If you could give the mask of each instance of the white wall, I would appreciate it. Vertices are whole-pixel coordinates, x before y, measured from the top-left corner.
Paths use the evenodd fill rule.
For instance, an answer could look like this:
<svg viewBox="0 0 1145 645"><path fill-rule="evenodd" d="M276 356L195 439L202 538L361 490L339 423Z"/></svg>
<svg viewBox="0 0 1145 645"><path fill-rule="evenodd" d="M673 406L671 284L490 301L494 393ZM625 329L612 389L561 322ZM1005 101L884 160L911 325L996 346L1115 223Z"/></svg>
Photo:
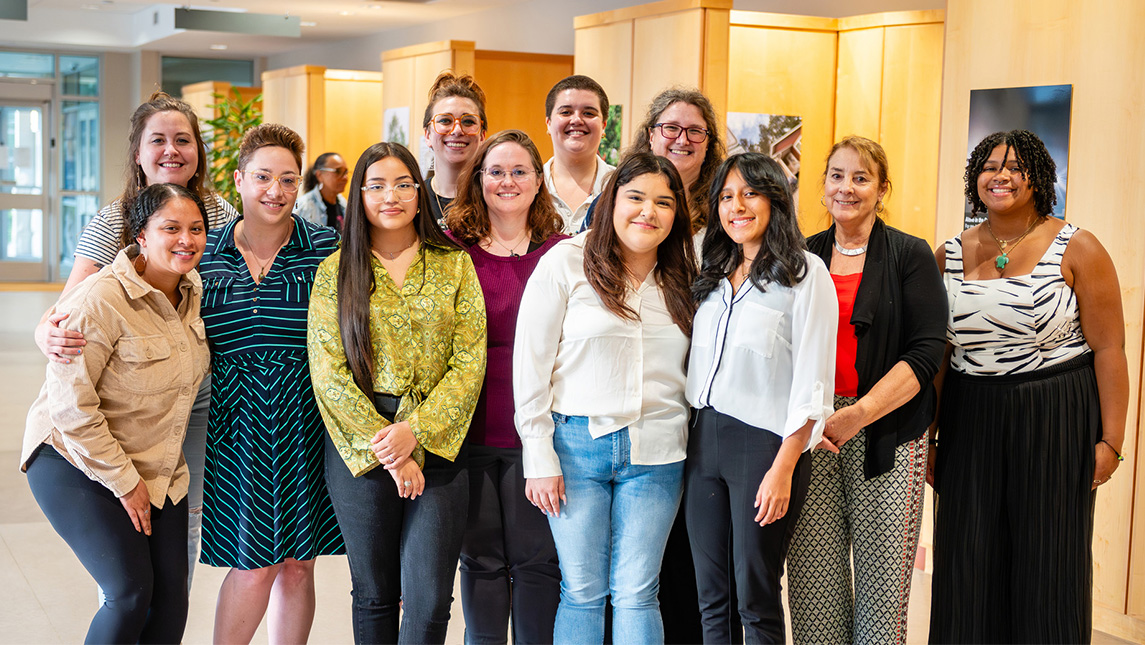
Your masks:
<svg viewBox="0 0 1145 645"><path fill-rule="evenodd" d="M267 70L306 64L317 65L340 69L380 70L380 53L394 48L449 39L475 41L478 49L569 55L574 53L574 17L647 3L647 0L526 0L519 3L421 26L381 32L372 36L303 48L287 53L268 57ZM757 11L838 17L887 11L941 9L945 7L945 0L736 0L733 7L738 10Z"/></svg>

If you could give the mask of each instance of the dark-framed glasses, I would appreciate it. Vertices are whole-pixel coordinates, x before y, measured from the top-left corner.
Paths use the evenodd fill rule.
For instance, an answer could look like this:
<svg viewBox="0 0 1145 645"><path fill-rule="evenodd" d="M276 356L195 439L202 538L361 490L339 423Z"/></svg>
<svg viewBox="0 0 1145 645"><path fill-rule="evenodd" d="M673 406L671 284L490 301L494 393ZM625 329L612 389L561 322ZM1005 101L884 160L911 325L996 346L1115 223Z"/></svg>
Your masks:
<svg viewBox="0 0 1145 645"><path fill-rule="evenodd" d="M431 122L433 128L436 133L440 135L444 135L451 134L458 123L460 126L461 134L468 135L474 135L479 133L481 128L481 119L478 115L470 114L463 114L459 117L455 117L451 114L445 113L433 115Z"/></svg>
<svg viewBox="0 0 1145 645"><path fill-rule="evenodd" d="M659 129L662 136L666 139L673 140L677 140L682 133L686 133L687 140L692 143L704 143L709 135L709 131L707 129L695 127L685 128L677 124L669 123L658 123L651 126L655 129Z"/></svg>
<svg viewBox="0 0 1145 645"><path fill-rule="evenodd" d="M511 170L506 170L499 168L490 168L481 170L488 178L494 181L500 181L506 179L510 179L520 182L535 174L535 171L523 168L515 168Z"/></svg>
<svg viewBox="0 0 1145 645"><path fill-rule="evenodd" d="M387 195L391 193L396 200L402 202L408 202L417 199L419 184L411 182L400 182L391 187L383 184L371 184L360 187L365 199L373 203L380 203L385 201Z"/></svg>
<svg viewBox="0 0 1145 645"><path fill-rule="evenodd" d="M300 187L302 179L300 175L292 173L288 173L280 175L275 175L262 171L243 171L245 175L249 178L255 187L261 190L268 190L276 182L284 193L292 194L297 192Z"/></svg>

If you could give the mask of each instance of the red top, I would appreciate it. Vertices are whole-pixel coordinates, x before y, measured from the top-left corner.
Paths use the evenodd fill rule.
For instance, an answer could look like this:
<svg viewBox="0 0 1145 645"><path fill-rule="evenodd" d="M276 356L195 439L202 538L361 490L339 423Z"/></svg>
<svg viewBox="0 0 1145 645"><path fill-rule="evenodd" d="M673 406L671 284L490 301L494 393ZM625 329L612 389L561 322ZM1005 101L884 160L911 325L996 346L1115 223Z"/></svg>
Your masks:
<svg viewBox="0 0 1145 645"><path fill-rule="evenodd" d="M845 275L831 274L837 293L839 308L839 317L836 358L835 387L835 395L853 397L858 396L859 379L855 366L857 350L857 339L854 326L850 322L858 289L862 278L862 273Z"/></svg>

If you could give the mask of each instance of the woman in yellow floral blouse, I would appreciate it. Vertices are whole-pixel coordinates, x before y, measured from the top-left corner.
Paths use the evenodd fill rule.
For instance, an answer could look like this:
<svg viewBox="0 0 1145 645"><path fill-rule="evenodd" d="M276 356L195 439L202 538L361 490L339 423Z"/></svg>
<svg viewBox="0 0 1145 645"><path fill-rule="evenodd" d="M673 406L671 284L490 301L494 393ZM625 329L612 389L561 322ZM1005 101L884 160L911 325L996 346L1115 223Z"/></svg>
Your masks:
<svg viewBox="0 0 1145 645"><path fill-rule="evenodd" d="M486 358L486 319L482 293L469 255L447 238L434 222L416 159L401 145L379 142L363 153L355 168L344 222L342 247L319 266L310 300L308 350L315 395L329 433L326 448L326 482L345 541L351 569L355 641L362 644L399 642L399 601L403 601L400 643L444 643L453 584L465 523L469 489L462 446L483 382Z"/></svg>

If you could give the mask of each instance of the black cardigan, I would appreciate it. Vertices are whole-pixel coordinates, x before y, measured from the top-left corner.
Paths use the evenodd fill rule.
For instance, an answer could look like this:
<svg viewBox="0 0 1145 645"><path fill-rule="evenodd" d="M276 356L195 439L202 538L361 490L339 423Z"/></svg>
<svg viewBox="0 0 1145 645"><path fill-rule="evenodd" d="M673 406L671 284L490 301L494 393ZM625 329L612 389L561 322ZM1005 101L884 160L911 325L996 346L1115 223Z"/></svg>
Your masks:
<svg viewBox="0 0 1145 645"><path fill-rule="evenodd" d="M925 241L888 226L877 218L868 243L864 268L851 319L857 338L856 369L859 381L858 394L863 397L898 361L905 361L921 385L919 393L906 403L867 427L867 447L864 464L864 476L869 480L890 471L894 464L894 453L897 446L920 437L933 420L936 404L933 380L944 357L948 306L945 290L934 256ZM808 248L830 267L835 230L835 225L807 239Z"/></svg>

